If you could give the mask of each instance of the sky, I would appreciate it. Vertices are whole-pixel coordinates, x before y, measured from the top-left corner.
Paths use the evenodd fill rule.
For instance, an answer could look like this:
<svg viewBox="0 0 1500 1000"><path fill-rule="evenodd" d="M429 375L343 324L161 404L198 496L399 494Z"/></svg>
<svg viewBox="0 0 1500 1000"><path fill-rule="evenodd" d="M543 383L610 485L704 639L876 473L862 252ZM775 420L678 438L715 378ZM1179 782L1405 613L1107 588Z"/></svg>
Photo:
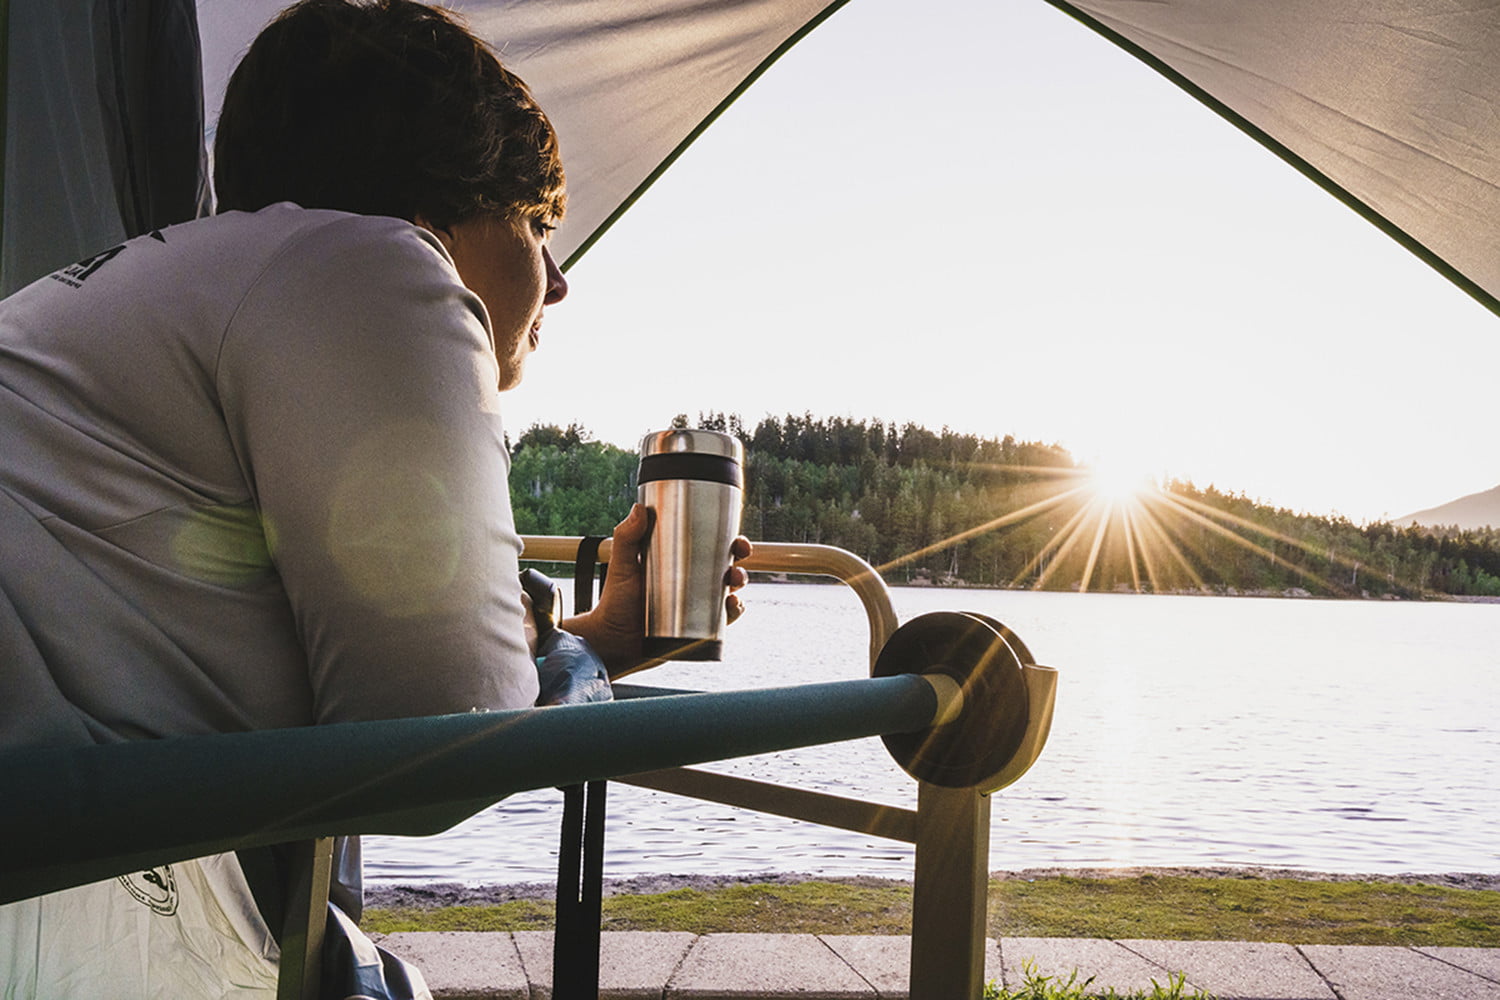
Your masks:
<svg viewBox="0 0 1500 1000"><path fill-rule="evenodd" d="M679 412L726 411L754 422L789 413L866 418L1062 444L1081 461L1189 480L1313 514L1339 513L1357 522L1396 517L1500 484L1500 449L1493 441L1492 373L1500 370L1500 320L1274 156L1146 68L1040 0L929 0L918 19L904 0L854 0L797 45L725 113L570 272L570 296L549 310L540 349L505 405L512 438L533 423L583 423L597 438L629 448Z"/></svg>

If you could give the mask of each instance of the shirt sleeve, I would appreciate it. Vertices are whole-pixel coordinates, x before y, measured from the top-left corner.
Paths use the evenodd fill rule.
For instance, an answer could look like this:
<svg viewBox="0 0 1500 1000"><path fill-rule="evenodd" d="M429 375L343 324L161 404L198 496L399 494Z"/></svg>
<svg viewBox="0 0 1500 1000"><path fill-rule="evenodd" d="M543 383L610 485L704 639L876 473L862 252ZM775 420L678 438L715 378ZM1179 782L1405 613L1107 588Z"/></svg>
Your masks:
<svg viewBox="0 0 1500 1000"><path fill-rule="evenodd" d="M514 528L507 483L509 467L499 412L496 363L484 307L463 285L441 245L426 232L400 220L336 215L331 222L299 235L258 278L226 329L215 376L232 442L263 525L306 654L317 721L333 722L522 707L535 702L536 668L525 645L518 578L519 541Z"/></svg>

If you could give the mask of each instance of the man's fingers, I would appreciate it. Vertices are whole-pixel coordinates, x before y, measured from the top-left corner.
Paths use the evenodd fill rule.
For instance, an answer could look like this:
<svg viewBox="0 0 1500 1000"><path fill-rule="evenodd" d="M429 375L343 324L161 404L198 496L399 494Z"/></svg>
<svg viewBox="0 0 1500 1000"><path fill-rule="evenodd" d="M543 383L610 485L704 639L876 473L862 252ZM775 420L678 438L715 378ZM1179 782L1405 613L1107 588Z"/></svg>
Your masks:
<svg viewBox="0 0 1500 1000"><path fill-rule="evenodd" d="M625 519L618 524L613 533L613 541L615 545L623 545L637 547L644 541L651 524L650 510L642 504L635 503Z"/></svg>
<svg viewBox="0 0 1500 1000"><path fill-rule="evenodd" d="M626 518L617 525L613 532L609 579L613 579L618 575L621 580L639 573L641 553L652 522L651 510L640 503L635 503Z"/></svg>
<svg viewBox="0 0 1500 1000"><path fill-rule="evenodd" d="M746 585L749 580L748 572L736 563L747 558L752 554L752 546L749 540L744 536L737 536L731 544L730 554L735 563L726 573L725 582L731 589L738 589Z"/></svg>

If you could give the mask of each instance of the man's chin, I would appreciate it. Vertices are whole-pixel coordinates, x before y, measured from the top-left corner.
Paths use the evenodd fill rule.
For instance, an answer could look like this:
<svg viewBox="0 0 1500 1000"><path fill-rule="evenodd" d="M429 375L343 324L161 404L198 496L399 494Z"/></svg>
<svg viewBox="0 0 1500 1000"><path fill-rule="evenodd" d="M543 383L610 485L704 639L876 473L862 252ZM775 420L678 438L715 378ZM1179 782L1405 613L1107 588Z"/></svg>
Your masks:
<svg viewBox="0 0 1500 1000"><path fill-rule="evenodd" d="M499 369L497 385L498 391L504 392L515 388L523 381L525 367L523 359L519 359L507 364L502 364Z"/></svg>

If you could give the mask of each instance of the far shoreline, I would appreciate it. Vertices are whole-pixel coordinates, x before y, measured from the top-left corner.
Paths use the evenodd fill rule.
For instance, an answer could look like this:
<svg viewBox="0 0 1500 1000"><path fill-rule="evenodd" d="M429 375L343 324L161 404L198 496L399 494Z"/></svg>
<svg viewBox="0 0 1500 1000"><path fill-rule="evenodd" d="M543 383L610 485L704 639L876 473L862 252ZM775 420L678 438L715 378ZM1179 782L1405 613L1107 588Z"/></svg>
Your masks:
<svg viewBox="0 0 1500 1000"><path fill-rule="evenodd" d="M1178 596L1317 601L1364 601L1394 603L1445 603L1500 604L1500 596L1482 595L1456 595L1436 592L1419 597L1404 597L1392 594L1318 595L1301 588L1240 590L1231 586L1221 589L1121 590L1117 589L1084 591L1043 589L996 584L919 582L893 582L886 580L885 584L889 589L932 591L976 590L980 591L1102 595L1108 596L1173 597ZM841 581L828 577L800 576L793 578L790 574L757 572L751 574L751 583L759 585L802 584L838 586Z"/></svg>
<svg viewBox="0 0 1500 1000"><path fill-rule="evenodd" d="M1192 866L1184 867L1042 868L990 872L991 881L1032 881L1063 878L1088 879L1203 878L1379 883L1418 885L1500 892L1500 873L1453 872L1441 873L1337 873L1259 866ZM517 900L551 899L556 895L553 882L536 882L469 886L454 882L365 886L366 907L432 909L456 906L490 906ZM820 882L859 887L911 885L910 880L868 876L822 876L807 872L730 875L694 875L670 874L604 879L603 895L655 895L682 889L707 890L746 885L779 885Z"/></svg>

